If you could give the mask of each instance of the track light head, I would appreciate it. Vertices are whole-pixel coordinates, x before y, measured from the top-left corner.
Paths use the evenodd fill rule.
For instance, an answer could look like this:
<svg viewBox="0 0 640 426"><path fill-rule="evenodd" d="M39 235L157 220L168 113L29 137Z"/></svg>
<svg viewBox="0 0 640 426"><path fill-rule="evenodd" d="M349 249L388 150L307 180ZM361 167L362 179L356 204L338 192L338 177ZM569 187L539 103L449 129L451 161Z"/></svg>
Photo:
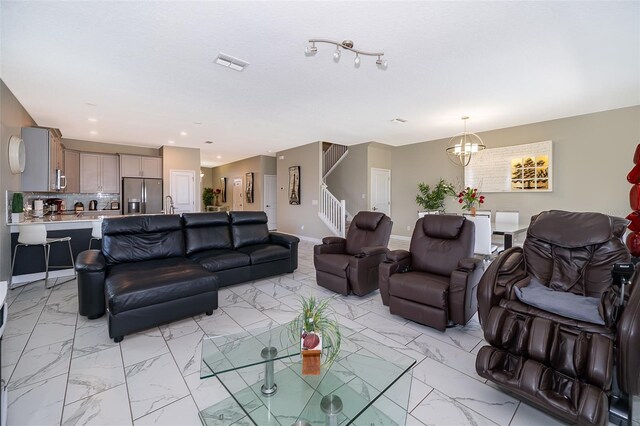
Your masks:
<svg viewBox="0 0 640 426"><path fill-rule="evenodd" d="M360 58L357 52L356 55L356 56L354 60L354 66L357 68L361 67L360 66Z"/></svg>
<svg viewBox="0 0 640 426"><path fill-rule="evenodd" d="M312 56L316 54L317 52L317 47L315 46L315 42L313 42L311 46L307 46L305 50L305 55L310 56Z"/></svg>
<svg viewBox="0 0 640 426"><path fill-rule="evenodd" d="M388 68L387 67L387 61L382 59L381 56L378 56L378 59L376 60L376 64L379 68L384 69Z"/></svg>
<svg viewBox="0 0 640 426"><path fill-rule="evenodd" d="M333 54L333 57L335 62L339 62L339 61L341 57L341 53L339 47L336 47L336 49Z"/></svg>

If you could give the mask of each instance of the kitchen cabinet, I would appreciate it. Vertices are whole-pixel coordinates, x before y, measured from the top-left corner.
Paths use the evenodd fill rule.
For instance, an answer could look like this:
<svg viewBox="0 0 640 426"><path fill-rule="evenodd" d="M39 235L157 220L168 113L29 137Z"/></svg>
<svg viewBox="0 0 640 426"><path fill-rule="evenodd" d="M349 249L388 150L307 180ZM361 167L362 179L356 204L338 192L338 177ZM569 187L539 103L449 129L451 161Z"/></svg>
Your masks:
<svg viewBox="0 0 640 426"><path fill-rule="evenodd" d="M65 192L70 193L80 193L80 153L77 151L65 149L63 154L64 158L64 165L63 165L67 182Z"/></svg>
<svg viewBox="0 0 640 426"><path fill-rule="evenodd" d="M61 132L57 129L34 127L22 128L21 136L24 141L25 147L25 169L21 177L23 191L59 191L64 189L56 186L56 170L63 176L63 150L61 140Z"/></svg>
<svg viewBox="0 0 640 426"><path fill-rule="evenodd" d="M80 193L120 193L120 186L119 160L117 155L86 153L80 153Z"/></svg>
<svg viewBox="0 0 640 426"><path fill-rule="evenodd" d="M122 154L120 157L120 162L121 176L124 177L162 178L162 157L153 157L129 155Z"/></svg>

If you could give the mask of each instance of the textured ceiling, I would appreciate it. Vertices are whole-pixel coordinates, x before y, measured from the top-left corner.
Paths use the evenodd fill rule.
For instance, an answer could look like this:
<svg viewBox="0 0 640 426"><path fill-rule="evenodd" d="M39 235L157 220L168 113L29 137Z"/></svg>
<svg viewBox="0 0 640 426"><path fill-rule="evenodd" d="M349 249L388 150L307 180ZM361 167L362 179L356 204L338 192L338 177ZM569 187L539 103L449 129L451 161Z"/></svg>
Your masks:
<svg viewBox="0 0 640 426"><path fill-rule="evenodd" d="M175 140L175 145L201 148L203 165L211 166L321 140L350 145L370 141L401 145L450 136L462 130L461 115L470 115L469 130L480 131L640 104L640 2L220 2L23 2L1 1L1 77L40 126L59 127L66 138L157 147ZM377 69L374 58L362 57L361 66L355 69L351 52L343 52L340 63L333 62L331 45L319 45L316 57L304 56L308 38L350 39L362 50L383 50L389 63L387 70ZM242 73L212 63L220 51L251 63ZM409 120L404 124L390 123L395 116Z"/></svg>

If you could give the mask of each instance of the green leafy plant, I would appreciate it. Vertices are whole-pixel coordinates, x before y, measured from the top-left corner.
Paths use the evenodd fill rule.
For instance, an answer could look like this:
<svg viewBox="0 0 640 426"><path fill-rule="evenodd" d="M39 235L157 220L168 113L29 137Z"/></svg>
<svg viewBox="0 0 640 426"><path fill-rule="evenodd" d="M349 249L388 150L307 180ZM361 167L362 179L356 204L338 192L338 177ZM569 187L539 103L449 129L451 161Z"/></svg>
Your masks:
<svg viewBox="0 0 640 426"><path fill-rule="evenodd" d="M341 343L341 335L339 325L332 310L329 305L329 299L319 301L313 296L307 298L303 297L300 298L301 306L301 313L296 316L289 325L289 333L294 343L300 341L301 335L304 331L318 333L322 336L323 342L323 351L326 351L326 356L323 364L328 364L334 361L339 352Z"/></svg>
<svg viewBox="0 0 640 426"><path fill-rule="evenodd" d="M202 198L204 206L209 206L213 205L214 197L214 192L213 188L209 187L207 187L203 189Z"/></svg>
<svg viewBox="0 0 640 426"><path fill-rule="evenodd" d="M19 192L15 192L14 194L13 192L12 203L12 213L22 213L24 209L23 202L23 194Z"/></svg>
<svg viewBox="0 0 640 426"><path fill-rule="evenodd" d="M438 183L432 189L430 185L423 183L419 183L418 186L419 193L416 197L416 203L426 210L433 210L444 211L444 202L447 196L453 196L457 195L453 184L447 182L443 179L440 179Z"/></svg>

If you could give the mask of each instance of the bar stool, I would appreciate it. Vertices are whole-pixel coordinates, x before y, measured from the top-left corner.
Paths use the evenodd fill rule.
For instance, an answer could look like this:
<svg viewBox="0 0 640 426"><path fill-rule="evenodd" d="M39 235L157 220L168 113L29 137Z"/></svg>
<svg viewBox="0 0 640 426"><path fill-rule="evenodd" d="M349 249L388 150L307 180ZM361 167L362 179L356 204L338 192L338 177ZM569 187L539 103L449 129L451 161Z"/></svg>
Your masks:
<svg viewBox="0 0 640 426"><path fill-rule="evenodd" d="M98 221L94 221L92 224L92 231L91 238L89 244L89 250L91 250L93 240L100 241L101 241L102 237L102 219Z"/></svg>
<svg viewBox="0 0 640 426"><path fill-rule="evenodd" d="M76 275L72 249L71 246L71 237L47 238L47 232L44 224L21 225L18 237L18 244L16 244L14 251L9 282L10 288L11 285L18 247L25 246L42 245L44 250L45 262L45 288L52 288L55 284L51 287L47 287L47 283L49 274L49 268L65 268L72 267L74 271L74 279ZM69 249L72 265L61 265L49 266L50 245L54 243L62 243L67 242Z"/></svg>

